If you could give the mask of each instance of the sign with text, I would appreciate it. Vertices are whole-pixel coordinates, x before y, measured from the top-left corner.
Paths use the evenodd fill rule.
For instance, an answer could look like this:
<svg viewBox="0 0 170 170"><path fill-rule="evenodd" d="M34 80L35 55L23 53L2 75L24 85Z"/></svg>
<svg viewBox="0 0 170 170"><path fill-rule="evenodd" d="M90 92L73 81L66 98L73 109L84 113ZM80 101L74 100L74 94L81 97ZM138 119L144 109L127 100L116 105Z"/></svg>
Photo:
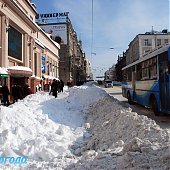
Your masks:
<svg viewBox="0 0 170 170"><path fill-rule="evenodd" d="M44 56L42 56L42 66L41 67L42 73L45 73L46 71L46 57Z"/></svg>
<svg viewBox="0 0 170 170"><path fill-rule="evenodd" d="M62 39L62 43L65 44L67 44L67 28L66 24L60 24L54 23L56 24L47 24L39 25L45 32L51 34L52 39L55 40L55 37L58 36Z"/></svg>
<svg viewBox="0 0 170 170"><path fill-rule="evenodd" d="M60 17L67 17L69 13L70 12L63 12L59 13L54 13L42 14L38 14L36 17L36 19L43 18L47 18Z"/></svg>

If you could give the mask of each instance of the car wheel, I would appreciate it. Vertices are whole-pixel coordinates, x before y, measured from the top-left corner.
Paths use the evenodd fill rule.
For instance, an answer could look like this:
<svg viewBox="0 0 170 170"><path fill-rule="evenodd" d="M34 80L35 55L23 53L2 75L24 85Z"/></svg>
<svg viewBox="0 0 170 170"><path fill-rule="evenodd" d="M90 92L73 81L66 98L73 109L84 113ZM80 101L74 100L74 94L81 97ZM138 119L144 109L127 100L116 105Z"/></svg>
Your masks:
<svg viewBox="0 0 170 170"><path fill-rule="evenodd" d="M151 107L155 115L158 116L159 114L157 102L155 97L152 97L151 102Z"/></svg>
<svg viewBox="0 0 170 170"><path fill-rule="evenodd" d="M133 102L129 91L127 95L128 103L131 105L135 103Z"/></svg>

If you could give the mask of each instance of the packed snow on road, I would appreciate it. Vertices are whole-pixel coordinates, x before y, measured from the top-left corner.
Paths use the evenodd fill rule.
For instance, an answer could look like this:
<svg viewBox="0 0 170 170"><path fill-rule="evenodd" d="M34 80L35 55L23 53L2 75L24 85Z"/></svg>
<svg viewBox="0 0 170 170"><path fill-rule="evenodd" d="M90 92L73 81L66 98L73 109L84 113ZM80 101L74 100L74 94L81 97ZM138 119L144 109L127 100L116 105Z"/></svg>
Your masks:
<svg viewBox="0 0 170 170"><path fill-rule="evenodd" d="M8 107L0 106L0 157L14 157L23 156L28 157L27 164L16 165L12 164L0 164L0 169L7 169L42 170L58 170L63 169L94 170L117 169L122 170L126 169L135 170L142 170L146 169L159 170L168 170L170 166L170 129L162 129L152 120L146 117L133 112L130 108L123 107L119 101L110 96L102 89L91 84L87 84L77 87L67 88L55 98L46 92L39 92L29 96L13 104Z"/></svg>

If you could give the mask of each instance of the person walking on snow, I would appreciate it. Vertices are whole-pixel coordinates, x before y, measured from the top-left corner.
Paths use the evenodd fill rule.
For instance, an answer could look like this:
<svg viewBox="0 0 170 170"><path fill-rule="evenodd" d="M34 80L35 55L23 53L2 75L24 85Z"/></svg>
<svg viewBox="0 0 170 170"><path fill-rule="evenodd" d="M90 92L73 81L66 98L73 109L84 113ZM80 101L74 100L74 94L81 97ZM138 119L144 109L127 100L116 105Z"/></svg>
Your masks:
<svg viewBox="0 0 170 170"><path fill-rule="evenodd" d="M2 88L2 93L4 106L9 106L10 102L9 104L9 98L8 97L10 93L8 88L7 85L3 85Z"/></svg>

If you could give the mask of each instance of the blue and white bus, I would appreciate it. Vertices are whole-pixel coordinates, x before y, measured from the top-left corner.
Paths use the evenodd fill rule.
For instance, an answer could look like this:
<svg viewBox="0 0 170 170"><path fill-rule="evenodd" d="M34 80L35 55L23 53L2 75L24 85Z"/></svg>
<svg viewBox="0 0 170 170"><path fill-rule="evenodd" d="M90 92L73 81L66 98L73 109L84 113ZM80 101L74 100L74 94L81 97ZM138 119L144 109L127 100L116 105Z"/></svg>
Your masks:
<svg viewBox="0 0 170 170"><path fill-rule="evenodd" d="M122 86L122 95L128 99L129 104L137 103L146 107L151 108L156 115L158 116L159 112L164 112L170 114L170 45L166 45L166 46L161 47L147 54L140 58L136 61L122 68L125 82Z"/></svg>

